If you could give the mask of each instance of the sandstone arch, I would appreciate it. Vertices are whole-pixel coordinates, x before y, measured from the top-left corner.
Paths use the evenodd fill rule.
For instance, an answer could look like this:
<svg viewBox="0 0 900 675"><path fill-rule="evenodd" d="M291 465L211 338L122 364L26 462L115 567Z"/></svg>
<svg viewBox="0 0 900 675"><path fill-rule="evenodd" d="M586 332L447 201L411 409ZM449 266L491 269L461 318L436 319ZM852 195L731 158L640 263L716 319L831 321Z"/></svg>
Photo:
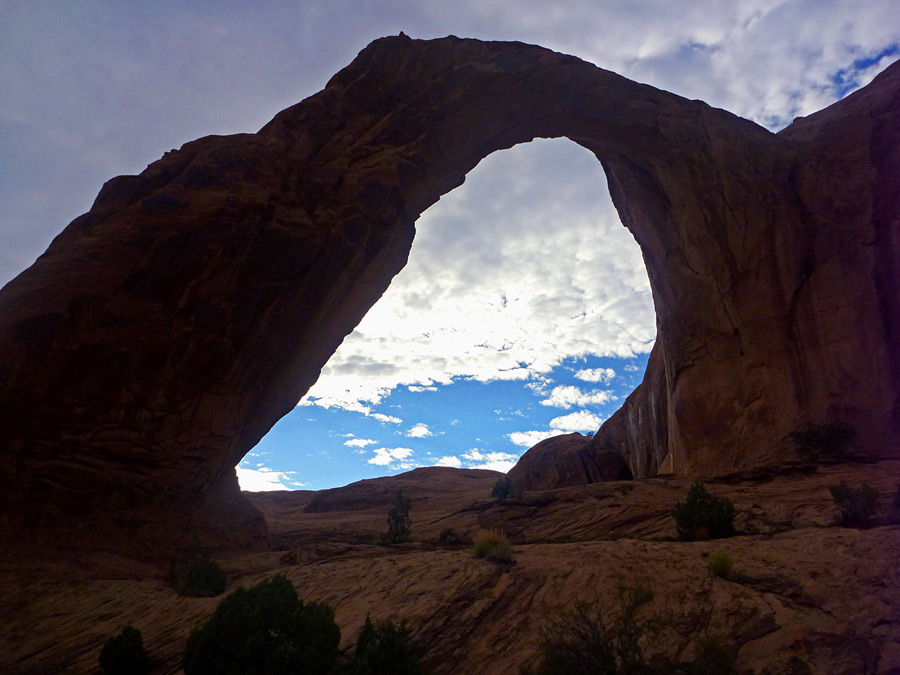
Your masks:
<svg viewBox="0 0 900 675"><path fill-rule="evenodd" d="M567 137L593 152L604 166L615 206L643 250L656 306L659 335L644 382L592 441L597 450L618 451L638 476L653 474L663 462L677 472L702 474L758 464L787 453L785 436L804 422L841 418L860 429L859 447L870 453L898 456L900 357L896 345L900 195L900 68L894 65L863 90L776 135L726 112L624 79L579 60L530 45L455 39L416 41L402 36L375 41L318 94L280 113L257 134L203 138L163 157L138 176L117 177L105 184L91 210L71 223L41 258L0 292L0 410L4 529L19 540L104 546L144 556L200 533L219 544L252 545L265 538L264 523L238 492L232 467L313 384L321 367L406 262L416 218L489 153L538 137Z"/></svg>

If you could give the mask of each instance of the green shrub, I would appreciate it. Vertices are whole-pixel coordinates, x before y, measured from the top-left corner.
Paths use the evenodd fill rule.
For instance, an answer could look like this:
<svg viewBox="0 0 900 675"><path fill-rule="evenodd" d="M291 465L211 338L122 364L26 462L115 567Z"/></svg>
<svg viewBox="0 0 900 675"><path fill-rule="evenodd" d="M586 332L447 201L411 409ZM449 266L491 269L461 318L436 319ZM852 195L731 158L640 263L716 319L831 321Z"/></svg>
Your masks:
<svg viewBox="0 0 900 675"><path fill-rule="evenodd" d="M189 597L214 597L224 592L226 585L226 577L220 566L215 562L207 558L197 560L174 567L173 584L179 595Z"/></svg>
<svg viewBox="0 0 900 675"><path fill-rule="evenodd" d="M840 507L840 513L838 520L839 524L850 527L855 526L863 526L868 524L877 505L878 497L877 490L865 482L858 488L852 488L844 481L837 485L831 485L829 489L835 502Z"/></svg>
<svg viewBox="0 0 900 675"><path fill-rule="evenodd" d="M501 502L505 502L508 498L516 498L517 493L513 486L509 476L506 475L499 478L494 485L492 491L491 496L497 499Z"/></svg>
<svg viewBox="0 0 900 675"><path fill-rule="evenodd" d="M413 640L405 620L397 624L390 621L372 621L368 615L358 637L354 653L341 672L351 675L421 675L425 672L419 661L417 646Z"/></svg>
<svg viewBox="0 0 900 675"><path fill-rule="evenodd" d="M806 461L815 461L823 457L834 457L839 455L849 440L857 435L856 430L851 426L843 422L832 422L824 425L810 425L799 431L794 432L790 435L795 442L799 455Z"/></svg>
<svg viewBox="0 0 900 675"><path fill-rule="evenodd" d="M380 536L383 544L388 545L401 543L409 541L411 530L411 519L409 515L411 507L411 499L404 497L401 491L397 491L394 505L389 511L387 518L388 531Z"/></svg>
<svg viewBox="0 0 900 675"><path fill-rule="evenodd" d="M709 557L707 565L709 571L717 577L727 578L733 566L734 562L733 558L729 554L722 552L714 552Z"/></svg>
<svg viewBox="0 0 900 675"><path fill-rule="evenodd" d="M296 673L329 673L337 662L340 630L335 621L333 611L328 605L320 603L304 604L289 580L281 574L258 583L248 589L238 588L222 600L210 620L190 633L184 657L184 671L186 675L284 675Z"/></svg>
<svg viewBox="0 0 900 675"><path fill-rule="evenodd" d="M733 503L726 498L718 497L709 493L701 483L694 483L689 489L685 502L679 502L673 512L676 523L676 529L678 538L684 541L724 538L734 535L734 523L735 512Z"/></svg>
<svg viewBox="0 0 900 675"><path fill-rule="evenodd" d="M682 671L686 675L730 675L735 672L734 666L738 651L724 639L718 636L709 635L703 638L697 647L697 655L694 662Z"/></svg>
<svg viewBox="0 0 900 675"><path fill-rule="evenodd" d="M105 644L99 656L99 665L104 672L110 675L142 675L149 671L149 660L143 645L141 631L127 624L119 634L109 638Z"/></svg>
<svg viewBox="0 0 900 675"><path fill-rule="evenodd" d="M719 638L706 638L697 646L697 656L693 661L683 662L661 653L649 655L645 652L646 647L655 643L659 633L675 623L670 617L658 613L646 615L645 607L654 597L653 591L645 584L619 588L618 611L605 623L602 604L596 599L592 602L580 600L550 617L543 628L534 658L520 670L521 675L731 675L734 671L735 651Z"/></svg>
<svg viewBox="0 0 900 675"><path fill-rule="evenodd" d="M504 563L512 563L514 557L512 548L509 542L498 529L481 529L476 535L473 544L473 551L474 557L479 559L484 558L493 562Z"/></svg>

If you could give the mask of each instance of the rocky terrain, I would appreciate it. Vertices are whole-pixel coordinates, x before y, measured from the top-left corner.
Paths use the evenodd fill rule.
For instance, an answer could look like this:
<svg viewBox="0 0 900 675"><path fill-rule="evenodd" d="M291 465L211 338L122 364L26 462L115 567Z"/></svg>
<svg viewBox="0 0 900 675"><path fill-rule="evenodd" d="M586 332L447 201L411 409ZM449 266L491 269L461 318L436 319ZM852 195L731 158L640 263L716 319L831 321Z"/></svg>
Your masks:
<svg viewBox="0 0 900 675"><path fill-rule="evenodd" d="M503 505L488 496L500 473L434 467L318 493L255 493L247 496L268 518L274 550L220 556L231 589L282 572L307 600L325 600L334 607L347 649L367 615L408 619L435 675L508 675L530 657L543 620L559 607L594 595L614 607L618 585L646 582L655 590L652 612L668 612L677 620L651 647L688 657L703 635L717 634L739 649L738 672L760 674L884 675L900 673L900 525L884 522L900 476L900 460L813 467L788 465L722 476L706 483L711 491L735 501L738 535L721 541L675 542L672 508L685 494L691 480L677 476L610 482L528 493ZM74 559L61 552L58 557L2 566L0 604L4 609L4 629L0 634L0 673L94 673L104 640L130 622L141 630L157 674L178 673L187 634L213 611L219 599L182 598L166 583L162 571L128 559L96 554ZM837 528L829 484L870 482L880 492L879 524L868 529ZM413 542L391 547L373 544L385 527L385 513L397 488L412 498ZM474 559L467 541L479 527L501 527L514 542L515 560L511 566ZM728 580L707 572L707 557L718 550L731 554L736 564Z"/></svg>
<svg viewBox="0 0 900 675"><path fill-rule="evenodd" d="M643 252L657 315L658 334L643 382L582 450L582 456L614 452L639 479L662 472L706 476L791 458L790 434L809 423L846 422L858 429L857 449L873 458L900 458L900 354L895 317L900 316L900 190L900 64L893 64L861 90L775 134L725 111L623 78L578 59L529 44L458 39L414 40L403 35L374 41L319 93L281 112L257 133L205 137L168 153L137 176L120 176L105 183L90 211L71 222L34 265L0 290L0 533L16 552L40 553L60 545L151 559L165 557L191 540L234 550L267 547L266 521L239 491L233 467L315 382L321 368L406 263L418 217L490 153L541 137L565 137L595 153L606 173L612 201ZM578 482L595 470L576 460L557 465L551 487Z"/></svg>

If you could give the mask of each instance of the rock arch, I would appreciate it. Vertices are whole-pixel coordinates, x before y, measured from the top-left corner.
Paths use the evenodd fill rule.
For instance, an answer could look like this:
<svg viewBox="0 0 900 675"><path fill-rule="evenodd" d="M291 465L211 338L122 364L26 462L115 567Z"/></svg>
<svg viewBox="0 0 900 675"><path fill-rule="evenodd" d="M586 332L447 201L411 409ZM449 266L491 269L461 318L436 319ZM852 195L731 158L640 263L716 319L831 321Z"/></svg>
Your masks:
<svg viewBox="0 0 900 675"><path fill-rule="evenodd" d="M449 38L421 42L401 35L373 42L320 93L280 113L256 134L202 138L166 155L139 175L118 177L105 184L90 211L69 224L40 259L0 292L0 423L2 430L3 529L18 540L100 546L147 556L195 536L222 545L256 545L265 538L265 524L238 492L233 466L313 384L325 362L405 264L417 217L489 153L540 137L567 137L595 154L605 170L614 204L643 251L657 312L658 336L644 382L591 441L596 450L621 453L637 477L665 469L702 475L766 462L788 453L786 437L801 424L840 418L858 427L861 451L898 456L900 365L897 343L900 190L900 68L894 65L863 90L775 135L732 114L636 83L582 61L535 46Z"/></svg>

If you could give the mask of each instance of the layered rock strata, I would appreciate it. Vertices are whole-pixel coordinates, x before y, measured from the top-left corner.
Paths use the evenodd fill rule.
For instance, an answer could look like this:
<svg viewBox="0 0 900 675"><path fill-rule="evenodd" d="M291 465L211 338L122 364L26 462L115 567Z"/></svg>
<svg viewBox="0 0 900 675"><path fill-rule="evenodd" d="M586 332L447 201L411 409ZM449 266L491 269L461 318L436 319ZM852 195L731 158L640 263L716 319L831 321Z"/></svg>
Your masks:
<svg viewBox="0 0 900 675"><path fill-rule="evenodd" d="M233 466L312 386L325 362L406 263L418 216L489 153L540 137L566 137L595 153L605 170L613 202L643 251L657 313L658 337L645 382L592 440L592 447L622 454L635 476L652 475L664 462L673 472L702 474L761 463L786 452L789 433L808 422L842 419L859 429L858 450L898 457L900 365L897 336L900 229L900 66L891 66L865 89L777 134L721 110L637 83L574 58L535 46L456 39L417 41L401 35L373 42L321 92L277 115L256 134L202 138L166 155L139 175L114 178L104 186L90 211L72 222L33 265L0 291L0 471L3 533L24 550L25 542L96 546L148 556L200 536L213 542L253 546L265 541L264 520L239 494Z"/></svg>

